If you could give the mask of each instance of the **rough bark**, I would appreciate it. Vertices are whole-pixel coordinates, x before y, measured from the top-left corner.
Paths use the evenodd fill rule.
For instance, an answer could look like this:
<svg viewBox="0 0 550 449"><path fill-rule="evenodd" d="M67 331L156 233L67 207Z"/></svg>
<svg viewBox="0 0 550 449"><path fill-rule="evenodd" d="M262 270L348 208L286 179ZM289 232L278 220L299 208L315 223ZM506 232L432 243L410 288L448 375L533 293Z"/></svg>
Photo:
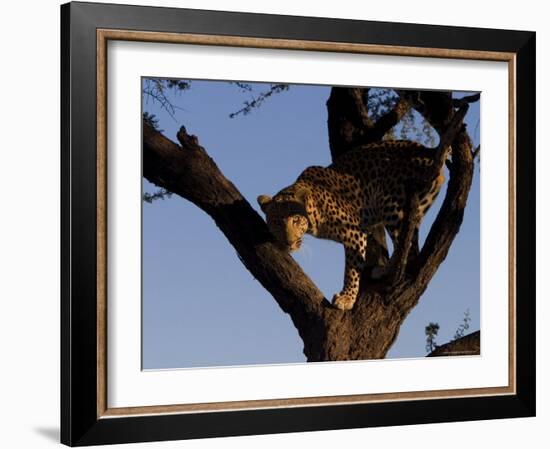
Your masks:
<svg viewBox="0 0 550 449"><path fill-rule="evenodd" d="M289 314L304 343L304 353L309 361L364 359L383 358L397 337L401 325L419 299L445 257L460 227L471 183L473 168L471 143L461 122L468 103L455 104L449 94L433 92L400 92L401 97L394 109L374 123L369 117L365 104L366 89L333 88L327 104L330 148L333 160L361 143L379 140L412 107L422 114L440 134L440 145L452 143L452 162L449 166L449 182L445 199L420 254L413 260L408 256L415 215L411 214L402 243L395 250L400 252L399 263L390 275L377 282L368 277L372 267L386 262L388 257L384 230L380 227L371 231L366 271L363 275L358 299L352 311L341 311L334 308L292 258L275 246L264 222L237 189L221 172L195 137L188 135L183 126L178 134L179 145L171 141L144 122L143 146L144 176L151 182L191 201L211 216L237 252L244 265L271 294L285 313ZM415 204L411 196L411 207Z"/></svg>

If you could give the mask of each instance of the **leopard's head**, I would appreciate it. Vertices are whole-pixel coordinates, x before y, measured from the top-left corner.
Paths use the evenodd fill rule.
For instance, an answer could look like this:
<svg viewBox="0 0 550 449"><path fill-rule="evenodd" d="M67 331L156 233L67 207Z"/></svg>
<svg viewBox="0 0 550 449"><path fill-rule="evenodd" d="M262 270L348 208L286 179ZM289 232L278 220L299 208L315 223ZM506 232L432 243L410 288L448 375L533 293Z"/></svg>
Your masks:
<svg viewBox="0 0 550 449"><path fill-rule="evenodd" d="M302 243L303 236L308 230L309 223L305 205L305 196L301 195L293 195L279 194L272 198L267 195L260 195L257 199L258 203L265 214L268 227L280 248L286 251L291 252L298 250Z"/></svg>

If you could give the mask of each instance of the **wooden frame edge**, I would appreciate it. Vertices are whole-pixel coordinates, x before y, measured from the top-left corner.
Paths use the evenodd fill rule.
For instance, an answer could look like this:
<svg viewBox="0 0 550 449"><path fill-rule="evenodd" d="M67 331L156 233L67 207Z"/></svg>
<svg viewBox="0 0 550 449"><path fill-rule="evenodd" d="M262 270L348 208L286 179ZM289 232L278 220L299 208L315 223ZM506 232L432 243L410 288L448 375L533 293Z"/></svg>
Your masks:
<svg viewBox="0 0 550 449"><path fill-rule="evenodd" d="M141 31L101 28L97 30L99 40L116 40L163 43L180 43L194 45L223 46L288 50L296 50L353 53L418 57L429 57L499 61L510 61L515 57L515 53L487 51L438 48L395 46L375 44L342 43L327 41L315 41L288 39L281 39L202 34Z"/></svg>
<svg viewBox="0 0 550 449"><path fill-rule="evenodd" d="M234 411L239 410L257 410L278 408L317 407L336 405L371 404L385 402L420 401L420 400L496 396L504 396L514 394L509 387L489 387L476 389L435 390L431 391L392 393L311 397L277 399L203 403L128 407L107 408L99 418L112 418L132 416L140 416L164 414L179 414Z"/></svg>
<svg viewBox="0 0 550 449"><path fill-rule="evenodd" d="M509 257L508 263L509 281L508 289L509 303L509 385L513 387L513 393L516 394L517 390L517 380L516 376L517 368L516 364L517 354L517 342L516 303L517 299L516 284L516 272L517 268L516 259L516 200L517 192L516 185L517 181L516 176L516 153L517 149L516 134L516 71L517 63L515 54L508 62L509 109L508 114L508 130L509 176L509 199L508 203L509 209L508 229L509 233L508 251Z"/></svg>
<svg viewBox="0 0 550 449"><path fill-rule="evenodd" d="M217 35L139 31L98 28L96 32L97 42L97 237L97 403L97 419L107 419L131 416L191 413L295 407L358 404L437 399L512 395L516 394L516 324L515 320L516 306L515 225L516 174L515 169L516 147L515 133L516 119L516 53L503 52L396 46L283 39L257 38ZM107 44L109 40L225 46L274 49L354 53L399 56L481 60L507 62L509 73L509 286L509 386L497 387L409 392L315 397L186 404L109 408L107 400L107 369L106 344L107 317L106 296L107 268L107 127Z"/></svg>
<svg viewBox="0 0 550 449"><path fill-rule="evenodd" d="M107 347L107 103L107 41L99 31L97 37L97 102L96 106L97 112L97 157L96 161L97 177L97 216L96 220L97 232L97 358L97 418L103 416L107 410L107 359L106 355Z"/></svg>

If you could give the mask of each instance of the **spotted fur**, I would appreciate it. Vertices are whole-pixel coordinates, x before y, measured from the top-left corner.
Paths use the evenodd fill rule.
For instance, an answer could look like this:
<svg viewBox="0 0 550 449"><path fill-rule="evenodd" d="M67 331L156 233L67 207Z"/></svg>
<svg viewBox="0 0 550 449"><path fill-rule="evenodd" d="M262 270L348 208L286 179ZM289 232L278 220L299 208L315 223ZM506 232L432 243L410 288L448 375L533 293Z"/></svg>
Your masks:
<svg viewBox="0 0 550 449"><path fill-rule="evenodd" d="M405 212L407 198L413 191L418 194L420 218L424 215L435 199L444 181L443 163L446 156L411 141L390 140L361 147L346 153L335 162L327 167L308 167L300 175L295 183L282 190L272 198L266 195L259 195L258 202L266 215L268 227L281 247L291 252L299 248L305 233L321 238L333 240L342 243L345 249L345 264L344 285L342 291L333 297L333 304L340 309L347 310L353 308L359 289L360 275L364 267L367 244L367 235L369 228L380 223L384 225L396 248ZM411 253L418 252L418 227L413 238ZM373 276L382 276L385 272L383 267L373 271Z"/></svg>

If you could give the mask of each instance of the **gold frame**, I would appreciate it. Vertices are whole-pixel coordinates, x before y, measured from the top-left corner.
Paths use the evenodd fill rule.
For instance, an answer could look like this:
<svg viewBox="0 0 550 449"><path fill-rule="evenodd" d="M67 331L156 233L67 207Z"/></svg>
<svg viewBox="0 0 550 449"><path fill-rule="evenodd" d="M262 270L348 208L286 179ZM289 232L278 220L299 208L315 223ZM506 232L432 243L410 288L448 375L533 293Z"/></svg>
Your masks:
<svg viewBox="0 0 550 449"><path fill-rule="evenodd" d="M97 418L178 413L189 413L251 409L336 405L412 400L491 396L516 394L516 260L515 248L516 206L515 202L516 192L516 138L515 134L516 124L516 57L515 53L380 45L240 37L232 36L189 34L121 30L115 29L98 29L96 33L97 39L97 354ZM107 141L107 44L109 40L241 47L370 54L403 56L482 60L507 62L509 75L509 296L509 386L497 387L370 394L224 402L111 408L107 408L107 301L106 292L107 270L107 179L106 175Z"/></svg>

